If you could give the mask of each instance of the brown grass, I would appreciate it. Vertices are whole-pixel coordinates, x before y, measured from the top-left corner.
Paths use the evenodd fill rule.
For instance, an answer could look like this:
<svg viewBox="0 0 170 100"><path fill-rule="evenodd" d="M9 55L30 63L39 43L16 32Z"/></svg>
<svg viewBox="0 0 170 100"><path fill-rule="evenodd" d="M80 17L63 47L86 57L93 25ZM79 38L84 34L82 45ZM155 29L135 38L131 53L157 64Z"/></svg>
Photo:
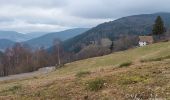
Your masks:
<svg viewBox="0 0 170 100"><path fill-rule="evenodd" d="M93 100L110 100L117 99L115 100L138 99L151 99L155 98L162 99L170 99L170 59L165 59L160 61L144 62L146 63L135 62L136 59L146 58L150 57L155 58L164 56L165 51L169 52L169 48L165 49L169 43L162 43L154 45L148 46L143 48L139 48L132 50L121 52L116 53L102 57L92 58L85 60L74 62L66 65L66 67L60 69L55 72L49 74L21 80L15 80L3 82L0 82L0 99L5 100L36 100L34 99L41 100L82 100L86 99ZM121 68L116 67L116 66L129 61L133 61L133 64L131 64L127 67ZM77 76L81 76L78 79Z"/></svg>

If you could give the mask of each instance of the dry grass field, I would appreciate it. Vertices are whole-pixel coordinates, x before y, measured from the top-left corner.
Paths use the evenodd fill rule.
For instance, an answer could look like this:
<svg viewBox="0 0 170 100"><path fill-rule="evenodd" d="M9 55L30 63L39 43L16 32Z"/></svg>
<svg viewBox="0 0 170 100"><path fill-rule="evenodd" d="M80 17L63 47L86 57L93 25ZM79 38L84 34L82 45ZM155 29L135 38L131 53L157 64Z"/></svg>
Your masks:
<svg viewBox="0 0 170 100"><path fill-rule="evenodd" d="M147 46L129 50L115 53L101 57L91 58L67 64L62 68L58 69L51 73L44 75L36 76L19 80L15 80L1 81L0 84L0 100L61 100L135 100L139 99L144 100L151 99L170 100L170 42L165 42L163 43L159 43Z"/></svg>

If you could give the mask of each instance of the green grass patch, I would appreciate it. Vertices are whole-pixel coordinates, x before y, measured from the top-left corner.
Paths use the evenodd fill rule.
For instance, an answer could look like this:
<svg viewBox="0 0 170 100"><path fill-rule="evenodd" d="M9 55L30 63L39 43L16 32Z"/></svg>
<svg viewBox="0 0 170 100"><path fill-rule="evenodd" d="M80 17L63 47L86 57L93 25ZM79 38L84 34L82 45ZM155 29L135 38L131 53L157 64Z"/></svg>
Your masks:
<svg viewBox="0 0 170 100"><path fill-rule="evenodd" d="M164 56L163 59L170 59L170 55L166 55L168 56Z"/></svg>
<svg viewBox="0 0 170 100"><path fill-rule="evenodd" d="M23 87L22 86L18 84L16 85L15 85L11 87L10 87L7 89L0 92L2 93L8 92L17 93L15 92L19 90Z"/></svg>
<svg viewBox="0 0 170 100"><path fill-rule="evenodd" d="M157 61L161 61L163 59L159 58L152 58L150 59L143 59L139 61L142 62L148 62Z"/></svg>
<svg viewBox="0 0 170 100"><path fill-rule="evenodd" d="M170 59L170 55L167 56L154 58L144 59L140 60L140 62L148 62L157 61L161 61L166 59Z"/></svg>
<svg viewBox="0 0 170 100"><path fill-rule="evenodd" d="M159 57L162 56L170 55L169 51L170 47L168 47L170 44L170 42L166 42L168 43L159 43L151 45L150 45L143 47L132 49L126 51L116 52L112 54L103 56L101 57L96 57L83 60L77 61L71 63L65 64L65 67L60 68L56 70L56 74L59 75L64 75L75 74L79 72L80 71L85 70L89 70L91 71L105 67L106 68L111 68L112 66L116 66L124 62L131 61L133 61L137 59L141 59L142 57L151 58L152 56L156 57L155 56Z"/></svg>
<svg viewBox="0 0 170 100"><path fill-rule="evenodd" d="M81 71L77 73L76 76L77 77L83 77L90 74L90 72L88 71Z"/></svg>
<svg viewBox="0 0 170 100"><path fill-rule="evenodd" d="M130 60L129 62L125 62L119 65L119 68L127 67L133 64L132 63Z"/></svg>
<svg viewBox="0 0 170 100"><path fill-rule="evenodd" d="M105 82L106 81L100 78L97 78L94 80L89 81L87 85L87 89L89 89L91 91L97 91L103 88Z"/></svg>
<svg viewBox="0 0 170 100"><path fill-rule="evenodd" d="M128 76L130 77L124 76L124 78L123 76L119 82L120 84L124 85L135 84L141 82L147 82L147 78L142 76Z"/></svg>

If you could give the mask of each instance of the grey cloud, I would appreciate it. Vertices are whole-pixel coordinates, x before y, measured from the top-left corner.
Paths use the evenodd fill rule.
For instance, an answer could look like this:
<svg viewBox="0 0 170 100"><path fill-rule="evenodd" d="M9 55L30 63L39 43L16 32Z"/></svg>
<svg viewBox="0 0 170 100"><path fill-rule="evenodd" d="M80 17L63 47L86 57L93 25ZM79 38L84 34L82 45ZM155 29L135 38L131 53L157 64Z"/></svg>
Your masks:
<svg viewBox="0 0 170 100"><path fill-rule="evenodd" d="M55 31L64 29L68 28L79 27L92 27L98 24L125 16L136 14L147 13L162 12L168 12L170 9L170 5L169 7L170 1L168 0L163 0L165 1L159 0L0 0L0 30L13 30L25 32L30 31L48 30Z"/></svg>
<svg viewBox="0 0 170 100"><path fill-rule="evenodd" d="M0 5L14 5L26 7L34 6L38 7L36 6L41 7L59 7L67 5L67 0L1 0L0 3Z"/></svg>
<svg viewBox="0 0 170 100"><path fill-rule="evenodd" d="M4 17L0 17L0 23L6 22L10 22L14 20L13 19Z"/></svg>
<svg viewBox="0 0 170 100"><path fill-rule="evenodd" d="M77 0L75 1L79 3L71 3L71 5L69 7L70 14L77 16L83 17L86 18L117 18L129 15L136 14L145 13L149 13L165 11L169 11L170 9L169 5L170 1L168 0L133 0L92 0Z"/></svg>

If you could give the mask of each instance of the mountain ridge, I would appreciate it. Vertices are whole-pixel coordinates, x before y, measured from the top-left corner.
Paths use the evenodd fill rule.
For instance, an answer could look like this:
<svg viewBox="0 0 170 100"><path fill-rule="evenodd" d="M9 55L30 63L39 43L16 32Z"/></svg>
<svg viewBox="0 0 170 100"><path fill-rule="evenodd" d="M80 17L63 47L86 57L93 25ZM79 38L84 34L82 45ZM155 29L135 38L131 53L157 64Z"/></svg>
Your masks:
<svg viewBox="0 0 170 100"><path fill-rule="evenodd" d="M54 39L57 39L63 41L78 35L88 30L90 28L73 28L75 29L70 29L58 32L54 32L46 34L37 38L34 38L25 42L23 42L33 47L34 48L44 46L42 47L48 48L52 46Z"/></svg>
<svg viewBox="0 0 170 100"><path fill-rule="evenodd" d="M21 33L14 31L2 31L1 29L0 34L0 39L6 39L17 42L21 42L26 40L29 38L27 36Z"/></svg>
<svg viewBox="0 0 170 100"><path fill-rule="evenodd" d="M69 51L73 51L78 48L82 48L82 45L86 45L90 44L90 41L97 41L103 38L109 38L113 40L116 40L119 36L127 34L132 35L146 35L151 33L152 31L152 25L153 25L155 20L157 16L161 16L165 23L165 25L168 29L170 26L170 13L156 13L152 14L145 14L135 15L124 17L118 19L113 21L107 22L100 24L97 26L89 30L82 34L70 39L65 41L64 44L64 48Z"/></svg>
<svg viewBox="0 0 170 100"><path fill-rule="evenodd" d="M6 39L0 39L0 51L3 51L9 47L12 47L16 42Z"/></svg>
<svg viewBox="0 0 170 100"><path fill-rule="evenodd" d="M2 43L1 42L0 47L1 51L3 51L7 48L13 46L12 44L14 44L18 42L23 44L27 44L34 48L35 49L36 47L40 48L38 47L43 47L47 48L51 46L52 46L54 38L55 39L62 40L62 41L75 36L84 32L88 30L90 28L73 28L75 29L70 29L58 32L43 33L44 35L41 34L41 33L36 36L30 36L28 32L28 34L24 34L13 31L0 31L0 39ZM4 34L4 33L8 33L9 34ZM6 41L7 43L4 42ZM7 45L2 45L5 44ZM34 37L36 38L33 38Z"/></svg>

